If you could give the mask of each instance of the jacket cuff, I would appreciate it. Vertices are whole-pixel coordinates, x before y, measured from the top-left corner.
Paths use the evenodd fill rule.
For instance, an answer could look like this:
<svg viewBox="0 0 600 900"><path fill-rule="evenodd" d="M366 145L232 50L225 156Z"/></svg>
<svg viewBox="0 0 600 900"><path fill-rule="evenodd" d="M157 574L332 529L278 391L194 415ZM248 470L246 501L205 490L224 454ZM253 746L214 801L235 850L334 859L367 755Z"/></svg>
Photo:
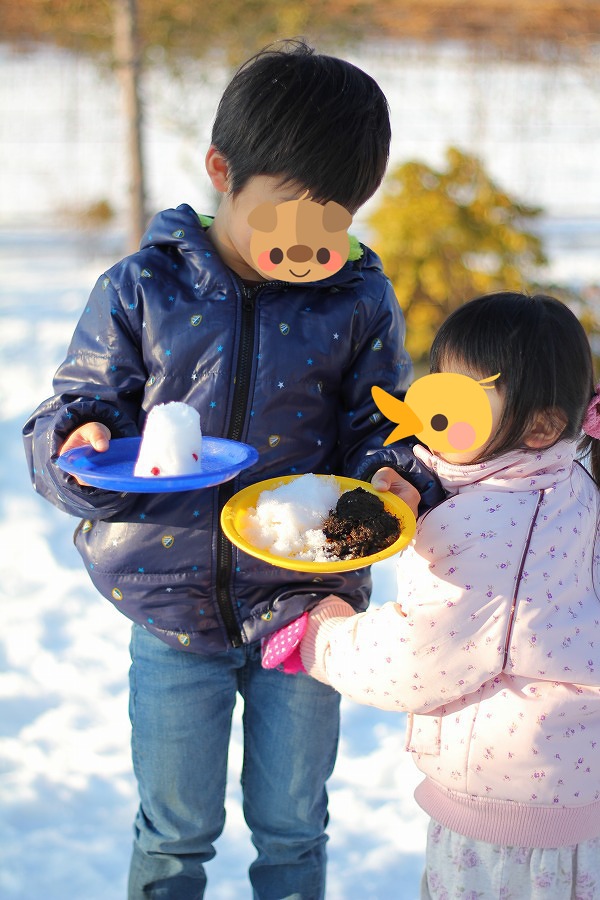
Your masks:
<svg viewBox="0 0 600 900"><path fill-rule="evenodd" d="M307 630L300 646L302 662L308 674L325 684L329 684L326 672L326 660L331 638L337 627L349 617L356 615L355 610L345 601L334 595L330 595L318 604L309 614Z"/></svg>

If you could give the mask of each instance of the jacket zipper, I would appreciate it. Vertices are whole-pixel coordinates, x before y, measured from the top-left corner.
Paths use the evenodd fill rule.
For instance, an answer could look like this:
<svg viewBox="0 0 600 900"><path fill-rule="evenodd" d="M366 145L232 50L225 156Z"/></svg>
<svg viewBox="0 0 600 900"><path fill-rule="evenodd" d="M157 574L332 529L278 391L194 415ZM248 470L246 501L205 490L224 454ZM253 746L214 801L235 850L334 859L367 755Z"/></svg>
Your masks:
<svg viewBox="0 0 600 900"><path fill-rule="evenodd" d="M506 669L516 610L518 593L526 559L529 549L533 531L544 495L543 489L539 494L535 510L530 524L515 583L510 612L504 649L504 655L502 667L502 671Z"/></svg>
<svg viewBox="0 0 600 900"><path fill-rule="evenodd" d="M241 440L243 435L243 425L245 420L250 386L250 377L252 368L254 340L255 301L259 287L248 288L242 284L242 305L241 342L237 360L231 418L227 437L232 440ZM232 553L232 545L219 527L217 546L217 574L216 585L218 606L230 641L233 647L240 647L243 643L232 604L230 591ZM219 511L234 493L234 480L220 486L218 496Z"/></svg>

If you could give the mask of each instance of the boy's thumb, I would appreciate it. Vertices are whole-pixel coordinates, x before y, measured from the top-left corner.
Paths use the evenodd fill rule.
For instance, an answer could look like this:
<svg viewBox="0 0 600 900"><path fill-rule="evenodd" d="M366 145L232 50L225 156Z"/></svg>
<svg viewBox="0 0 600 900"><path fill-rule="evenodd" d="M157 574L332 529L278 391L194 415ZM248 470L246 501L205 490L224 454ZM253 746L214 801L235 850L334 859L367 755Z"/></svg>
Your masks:
<svg viewBox="0 0 600 900"><path fill-rule="evenodd" d="M376 473L373 477L371 481L372 487L381 492L388 491L389 487L388 481L385 477L380 475Z"/></svg>
<svg viewBox="0 0 600 900"><path fill-rule="evenodd" d="M90 437L90 442L93 448L98 452L104 452L108 449L110 441L108 436L102 430L98 429Z"/></svg>

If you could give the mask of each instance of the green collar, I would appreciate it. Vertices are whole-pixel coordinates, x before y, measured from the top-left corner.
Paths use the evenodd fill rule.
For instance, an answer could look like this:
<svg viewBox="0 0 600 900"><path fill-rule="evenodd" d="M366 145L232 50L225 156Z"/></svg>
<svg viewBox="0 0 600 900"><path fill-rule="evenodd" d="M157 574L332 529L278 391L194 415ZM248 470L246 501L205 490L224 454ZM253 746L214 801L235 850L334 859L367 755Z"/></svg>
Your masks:
<svg viewBox="0 0 600 900"><path fill-rule="evenodd" d="M360 259L363 255L363 248L358 239L354 235L350 234L349 235L350 246L348 260L352 262Z"/></svg>

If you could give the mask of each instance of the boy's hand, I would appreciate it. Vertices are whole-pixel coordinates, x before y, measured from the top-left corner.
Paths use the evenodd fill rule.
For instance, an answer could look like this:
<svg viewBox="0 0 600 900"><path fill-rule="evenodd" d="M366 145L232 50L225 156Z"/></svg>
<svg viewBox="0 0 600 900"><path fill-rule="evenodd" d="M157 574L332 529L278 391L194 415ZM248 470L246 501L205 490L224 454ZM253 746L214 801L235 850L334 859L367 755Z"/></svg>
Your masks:
<svg viewBox="0 0 600 900"><path fill-rule="evenodd" d="M385 467L376 471L371 480L372 487L381 492L389 491L404 501L409 507L416 517L421 496L418 490L411 484L401 476L391 467Z"/></svg>
<svg viewBox="0 0 600 900"><path fill-rule="evenodd" d="M60 449L60 455L69 450L85 446L92 446L95 451L100 452L107 452L111 437L111 433L107 426L98 422L88 422L78 428L71 433ZM76 476L73 476L79 485L86 486L86 482L82 481Z"/></svg>

